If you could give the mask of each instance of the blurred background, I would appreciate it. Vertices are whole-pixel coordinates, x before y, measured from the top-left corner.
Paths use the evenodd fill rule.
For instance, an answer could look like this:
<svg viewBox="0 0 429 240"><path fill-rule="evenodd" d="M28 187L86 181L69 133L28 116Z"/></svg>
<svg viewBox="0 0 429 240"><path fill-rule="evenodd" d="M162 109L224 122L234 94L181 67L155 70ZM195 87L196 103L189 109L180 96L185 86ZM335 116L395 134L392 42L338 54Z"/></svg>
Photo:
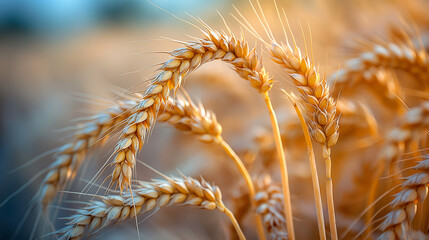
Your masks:
<svg viewBox="0 0 429 240"><path fill-rule="evenodd" d="M156 52L173 50L181 45L168 39L189 40L190 36L201 37L197 29L161 10L149 2L142 0L2 0L0 7L0 203L26 183L30 185L0 208L0 239L10 239L21 222L23 222L15 239L27 239L33 229L36 212L32 212L25 218L27 210L43 176L30 183L31 178L52 161L52 156L43 157L29 166L10 172L42 154L67 142L70 132L60 130L77 123L72 120L94 114L107 107L106 102L125 89L131 92L145 90L146 80L153 76L154 65L167 59L168 55ZM316 63L326 75L335 72L342 60L351 54L358 39L386 37L391 26L401 26L403 18L413 15L416 23L428 21L420 6L422 1L411 1L405 4L400 1L332 0L290 0L286 1L278 0L279 6L285 9L299 46L304 47L304 40L308 43L311 38ZM262 101L246 82L240 80L226 64L210 63L191 75L184 86L193 98L215 112L224 128L225 138L242 155L255 144L254 137L269 128L269 120ZM176 168L191 176L201 176L221 187L227 199L236 196L234 189L223 188L238 179L232 165L217 160L227 157L218 149L214 149L168 127L158 125L139 157L162 172L177 175ZM226 239L228 227L219 213L179 207L166 209L145 220L139 228L145 239ZM240 25L230 14L238 15L233 6L237 7L262 35L263 32L247 0L151 0L155 5L197 25L191 15L202 19L216 30L226 29L218 10L237 36L240 32ZM276 78L276 86L273 90L274 102L281 122L290 117L290 107L281 95L280 88L290 88L288 80L281 71L270 63L263 47L246 31L246 39L266 58L267 68ZM111 153L112 143L101 151L95 152L69 189L76 192L83 188ZM308 168L305 156L296 155L292 150L286 154L292 156L291 176L310 184ZM298 231L301 238L311 239L317 234L315 218L310 208L298 214L301 226L315 231ZM272 1L261 1L271 27L279 39L284 38ZM128 236L136 239L135 226L130 224L96 236L111 239ZM52 207L58 210L58 219L50 219L55 228L65 223L60 217L70 216L70 212L61 209L59 203ZM48 219L42 218L35 231L38 236L51 232ZM137 179L147 180L158 175L139 165ZM301 193L297 184L293 202L302 195L311 201L311 192ZM250 236L255 236L252 227L244 228ZM307 201L297 201L297 205L306 205ZM222 171L227 177L217 175ZM236 120L246 118L245 122Z"/></svg>

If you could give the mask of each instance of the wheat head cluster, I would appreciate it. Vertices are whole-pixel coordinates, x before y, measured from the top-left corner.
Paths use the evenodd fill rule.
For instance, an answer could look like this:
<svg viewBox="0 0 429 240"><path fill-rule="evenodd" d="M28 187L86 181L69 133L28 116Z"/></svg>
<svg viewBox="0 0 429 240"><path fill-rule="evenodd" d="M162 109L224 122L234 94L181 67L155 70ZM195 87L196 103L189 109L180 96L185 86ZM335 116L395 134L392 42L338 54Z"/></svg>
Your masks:
<svg viewBox="0 0 429 240"><path fill-rule="evenodd" d="M226 22L224 27L211 27L202 19L191 16L176 21L200 32L189 40L173 40L180 47L163 52L169 56L164 62L152 62L157 67L146 86L136 92L124 91L114 98L110 107L88 118L73 128L73 137L54 150L52 161L43 171L44 178L32 202L40 212L39 221L56 222L58 210L62 210L60 226L43 233L42 238L77 239L95 238L124 225L134 228L136 239L146 239L144 232L138 230L167 208L186 209L163 217L175 222L189 221L189 232L195 232L194 239L202 239L196 235L202 229L211 235L227 239L270 239L274 240L315 239L429 239L429 203L427 199L429 183L429 156L426 152L429 121L429 30L428 3L420 1L383 1L374 4L396 9L398 21L379 15L372 17L380 32L351 31L344 27L339 31L326 33L344 39L344 45L320 43L310 31L321 31L289 17L280 1L274 1L267 7L258 1L248 1L249 13L237 8L231 20L219 19ZM211 111L195 99L185 83L196 72L205 72L215 61L227 66L235 77L219 71L208 72L202 84L222 78L222 89L227 90L237 79L248 85L238 90L253 97L241 103L235 99L222 106L215 106L220 112ZM146 147L159 129L172 127L179 132L173 143L189 149L189 159L196 157L205 170L201 172L186 171L171 158L163 165L166 169L152 167L145 160ZM233 104L256 104L262 122L243 114L232 122L250 127L246 136L234 136L234 129L222 124L222 118ZM97 152L104 149L108 153L102 156L103 162L91 175L83 189L69 189L70 184ZM332 55L327 62L312 53L323 52L323 47L338 49L344 56ZM159 177L152 179L138 173L141 166ZM182 215L196 213L190 207L211 211L191 218ZM157 149L172 151L167 140ZM330 24L347 26L332 17ZM317 15L313 8L301 14ZM210 224L205 224L202 216L211 219ZM242 143L228 139L248 139ZM211 92L210 85L200 91ZM347 24L360 24L358 19ZM203 154L192 154L193 149ZM325 15L319 18L330 19Z"/></svg>

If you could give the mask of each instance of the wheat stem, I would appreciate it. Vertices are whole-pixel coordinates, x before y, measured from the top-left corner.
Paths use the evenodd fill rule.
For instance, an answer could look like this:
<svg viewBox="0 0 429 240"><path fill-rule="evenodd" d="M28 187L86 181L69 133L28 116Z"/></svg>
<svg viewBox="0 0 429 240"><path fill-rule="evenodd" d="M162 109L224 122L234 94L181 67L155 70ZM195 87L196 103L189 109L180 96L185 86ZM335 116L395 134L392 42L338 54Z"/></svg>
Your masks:
<svg viewBox="0 0 429 240"><path fill-rule="evenodd" d="M217 137L217 142L232 159L233 159L236 166L239 171L244 179L248 188L252 206L252 210L255 210L256 208L254 197L255 195L255 188L252 180L246 168L243 163L239 157L224 139L220 136ZM266 239L265 235L264 228L261 217L259 214L254 213L259 237L261 240L265 240Z"/></svg>
<svg viewBox="0 0 429 240"><path fill-rule="evenodd" d="M330 155L330 148L325 145L323 148L324 148L324 152L323 157L325 161L326 171L326 177L325 181L326 187L326 192L328 211L330 226L331 235L331 239L336 240L338 239L337 229L336 226L335 209L334 204L333 189L332 174L331 176L332 163ZM329 152L329 154L325 156L325 152Z"/></svg>
<svg viewBox="0 0 429 240"><path fill-rule="evenodd" d="M230 219L235 229L240 240L246 240L246 239L236 219L233 214L229 209L225 208L224 212Z"/></svg>
<svg viewBox="0 0 429 240"><path fill-rule="evenodd" d="M320 240L326 240L326 235L324 219L323 211L322 200L318 175L317 171L317 167L311 139L309 132L309 130L302 113L293 97L288 94L288 93L284 91L286 95L292 104L297 114L303 131L310 163L313 187L313 192L316 204L317 217L319 233Z"/></svg>
<svg viewBox="0 0 429 240"><path fill-rule="evenodd" d="M294 240L295 238L293 223L292 206L291 206L289 182L287 169L287 165L286 161L282 142L278 125L277 119L269 96L267 92L263 92L263 96L268 109L273 130L276 147L280 167L282 182L282 187L284 198L285 213L287 228L290 240Z"/></svg>

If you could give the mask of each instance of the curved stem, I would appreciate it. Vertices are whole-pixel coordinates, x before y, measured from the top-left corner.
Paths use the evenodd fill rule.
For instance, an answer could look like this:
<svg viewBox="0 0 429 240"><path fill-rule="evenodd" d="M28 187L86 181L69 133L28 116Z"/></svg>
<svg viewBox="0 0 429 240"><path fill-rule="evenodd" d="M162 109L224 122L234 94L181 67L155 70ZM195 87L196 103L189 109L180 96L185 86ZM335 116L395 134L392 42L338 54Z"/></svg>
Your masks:
<svg viewBox="0 0 429 240"><path fill-rule="evenodd" d="M235 229L240 240L246 240L246 239L234 215L229 209L225 208L224 212L230 219Z"/></svg>
<svg viewBox="0 0 429 240"><path fill-rule="evenodd" d="M252 206L252 212L254 213L256 222L259 239L264 240L266 239L265 234L264 227L262 221L261 216L255 212L256 208L254 197L255 195L255 188L252 180L246 168L243 163L239 157L224 139L220 136L218 136L217 139L218 144L222 147L227 154L233 159L236 166L239 171L244 179L248 188L250 197L250 201Z"/></svg>
<svg viewBox="0 0 429 240"><path fill-rule="evenodd" d="M285 213L287 228L290 240L294 240L295 238L293 223L292 206L291 207L290 191L286 161L282 142L278 125L276 116L273 108L271 102L268 92L263 92L263 96L268 109L273 130L274 138L276 146L276 151L277 151L280 168L282 180L282 185L283 195L284 199Z"/></svg>
<svg viewBox="0 0 429 240"><path fill-rule="evenodd" d="M332 163L330 155L330 148L325 145L323 146L324 150L324 152L323 156L325 160L326 174L326 178L325 182L326 186L326 193L328 209L331 237L332 240L337 240L338 238L337 230L336 225L335 211L333 193L333 185L331 173Z"/></svg>
<svg viewBox="0 0 429 240"><path fill-rule="evenodd" d="M324 219L323 210L322 199L320 189L319 179L318 178L317 167L311 139L307 125L301 111L297 105L295 100L286 92L285 92L293 106L299 118L300 122L304 135L306 143L307 151L309 158L312 177L313 188L313 192L315 200L316 205L317 217L319 232L319 236L321 240L326 240L326 235Z"/></svg>

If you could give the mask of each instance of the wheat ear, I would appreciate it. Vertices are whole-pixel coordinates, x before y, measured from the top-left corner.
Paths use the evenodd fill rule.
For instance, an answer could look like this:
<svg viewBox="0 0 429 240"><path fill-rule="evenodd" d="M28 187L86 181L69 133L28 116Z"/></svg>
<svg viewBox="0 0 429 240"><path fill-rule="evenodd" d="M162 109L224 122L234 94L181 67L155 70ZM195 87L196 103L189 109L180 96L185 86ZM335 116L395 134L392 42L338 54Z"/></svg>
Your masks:
<svg viewBox="0 0 429 240"><path fill-rule="evenodd" d="M189 132L197 136L198 139L206 143L215 143L223 148L227 155L231 157L240 173L245 181L248 189L252 208L254 210L256 207L253 199L255 195L255 188L249 173L241 160L225 140L221 137L222 127L217 121L215 114L206 110L201 104L197 107L190 99L186 100L179 96L176 101L170 100L164 105L162 105L160 111L161 113L157 119L162 122L166 122L178 129L182 131ZM261 239L265 239L264 229L262 223L262 221L259 215L255 215L256 225L258 229L258 234Z"/></svg>
<svg viewBox="0 0 429 240"><path fill-rule="evenodd" d="M368 198L368 203L372 203L376 196L378 185L378 180L382 175L386 166L389 168L399 160L404 151L405 147L409 145L412 141L419 140L427 134L425 130L429 127L429 101L425 101L419 106L410 109L402 119L398 126L389 132L386 138L386 143L381 153L374 178L375 180L371 186L370 190L370 194ZM373 210L369 210L367 217L367 221L372 218Z"/></svg>
<svg viewBox="0 0 429 240"><path fill-rule="evenodd" d="M325 159L326 173L326 186L331 235L334 240L338 239L335 220L335 214L333 196L333 191L331 171L331 152L330 148L336 144L339 136L339 119L336 115L336 105L335 101L332 97L328 86L325 79L321 79L319 74L314 66L310 62L308 57L302 57L300 50L296 45L293 50L289 44L285 45L280 45L274 42L271 46L269 50L271 54L273 61L282 66L284 69L294 81L294 83L301 94L302 101L305 105L306 109L305 113L308 119L309 129L314 140L323 146L323 158Z"/></svg>
<svg viewBox="0 0 429 240"><path fill-rule="evenodd" d="M91 117L89 122L82 125L77 133L73 136L73 141L60 147L55 156L56 160L48 167L49 171L42 183L39 190L40 202L45 207L50 204L57 194L58 191L64 188L65 184L74 177L85 157L89 147L95 145L110 134L113 130L129 116L129 111L137 103L133 101L127 101L114 106L97 115Z"/></svg>
<svg viewBox="0 0 429 240"><path fill-rule="evenodd" d="M179 178L171 177L166 180L154 180L150 182L139 182L135 189L133 189L133 193L125 193L120 196L115 195L111 196L99 196L100 200L91 201L85 208L78 210L76 214L70 217L66 227L56 232L62 235L60 239L81 239L86 235L88 236L114 224L117 224L137 216L135 214L140 215L170 205L184 205L193 206L209 210L217 210L226 214L232 221L239 236L240 240L244 240L245 238L232 213L224 206L220 189L216 186L212 186L203 180L199 181L189 177Z"/></svg>
<svg viewBox="0 0 429 240"><path fill-rule="evenodd" d="M171 59L161 64L159 69L160 73L151 81L150 85L144 94L138 106L133 110L133 114L129 117L127 125L124 130L123 134L114 151L115 157L113 162L114 168L112 175L112 183L118 183L121 193L131 182L132 170L135 165L135 159L137 151L141 149L145 138L154 125L161 102L165 102L168 98L171 89L178 90L181 85L182 78L202 65L213 60L220 60L232 64L236 72L243 78L249 81L252 86L260 92L264 93L270 89L272 85L272 80L265 71L260 61L255 53L255 49L249 51L247 42L243 40L239 40L233 36L230 37L209 29L203 33L205 37L197 41L184 43L184 48L180 48L170 52Z"/></svg>
<svg viewBox="0 0 429 240"><path fill-rule="evenodd" d="M333 81L338 78L340 82L355 78L362 75L369 70L373 68L383 69L402 70L411 74L428 88L429 72L429 60L427 54L424 50L417 50L415 47L404 44L400 45L392 43L387 43L385 44L378 44L374 45L373 50L361 53L358 57L348 60L343 68L338 73L334 75L329 79Z"/></svg>
<svg viewBox="0 0 429 240"><path fill-rule="evenodd" d="M402 185L402 190L398 193L390 204L394 209L384 217L386 218L379 227L383 233L379 236L378 240L390 240L399 239L404 240L410 238L409 234L411 229L411 224L417 212L418 204L424 202L428 194L429 178L429 158L426 157L425 160L421 161L414 169L421 172L419 172L408 177Z"/></svg>
<svg viewBox="0 0 429 240"><path fill-rule="evenodd" d="M257 207L256 209L257 213L262 215L264 224L271 240L288 240L288 233L285 227L286 225L285 219L282 213L284 208L283 203L284 202L282 192L281 185L277 185L272 183L270 178L265 178L260 181L256 184L257 192L254 198Z"/></svg>

